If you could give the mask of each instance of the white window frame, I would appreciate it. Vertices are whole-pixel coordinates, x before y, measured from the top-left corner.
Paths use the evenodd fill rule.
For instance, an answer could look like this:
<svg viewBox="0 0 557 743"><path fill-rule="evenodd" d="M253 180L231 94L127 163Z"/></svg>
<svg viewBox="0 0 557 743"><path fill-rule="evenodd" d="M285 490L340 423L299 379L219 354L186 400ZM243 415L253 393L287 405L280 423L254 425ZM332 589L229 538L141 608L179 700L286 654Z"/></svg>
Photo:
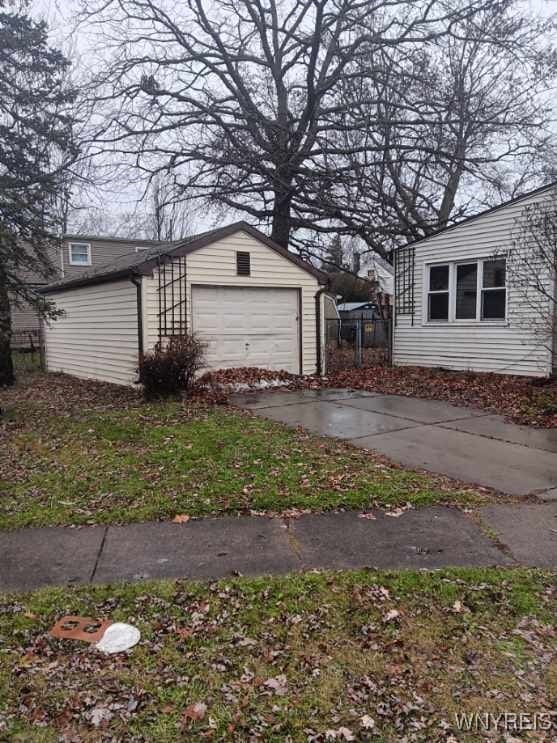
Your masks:
<svg viewBox="0 0 557 743"><path fill-rule="evenodd" d="M442 260L425 263L423 282L424 289L423 296L423 324L431 326L464 325L503 325L508 324L509 308L508 310L509 298L507 281L504 287L483 287L484 263L499 260L507 261L507 256L487 256L476 258L470 258L454 261ZM476 318L456 319L457 275L457 266L477 264L476 314ZM448 320L429 320L429 293L444 293L444 291L430 292L430 268L442 266L449 266L449 303ZM505 290L505 317L482 319L483 292L498 290L499 291Z"/></svg>
<svg viewBox="0 0 557 743"><path fill-rule="evenodd" d="M503 323L507 322L508 312L508 301L509 297L507 279L507 259L506 256L504 258L500 257L494 257L482 259L481 268L481 272L478 270L478 282L477 313L478 321L484 323ZM496 319L492 318L482 319L483 310L483 300L484 292L489 292L491 291L504 291L505 299L505 317ZM498 260L505 260L505 285L502 287L483 287L484 262L488 262L495 261Z"/></svg>
<svg viewBox="0 0 557 743"><path fill-rule="evenodd" d="M77 241L71 241L68 246L68 255L69 265L82 267L87 266L91 266L92 262L91 257L91 244L89 243ZM85 246L87 249L87 262L74 261L72 254L72 246Z"/></svg>
<svg viewBox="0 0 557 743"><path fill-rule="evenodd" d="M450 322L451 314L451 292L452 270L450 262L446 261L429 264L426 266L427 274L426 291L425 314L426 322L430 324L440 324L444 325ZM439 319L429 320L429 298L431 294L442 295L448 294L448 316L446 320ZM448 269L448 274L447 289L439 290L431 290L430 286L431 276L431 268L440 268L446 266Z"/></svg>

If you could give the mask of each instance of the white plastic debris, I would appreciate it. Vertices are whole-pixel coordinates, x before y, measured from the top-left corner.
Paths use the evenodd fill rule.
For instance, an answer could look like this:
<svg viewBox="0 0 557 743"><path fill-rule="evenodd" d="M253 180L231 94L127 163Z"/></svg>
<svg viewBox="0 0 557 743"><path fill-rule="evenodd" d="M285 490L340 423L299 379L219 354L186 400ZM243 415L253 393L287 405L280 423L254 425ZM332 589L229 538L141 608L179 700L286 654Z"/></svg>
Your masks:
<svg viewBox="0 0 557 743"><path fill-rule="evenodd" d="M99 650L107 654L111 654L125 651L136 645L139 641L140 637L140 631L135 627L125 623L116 622L108 627L100 640L95 646Z"/></svg>

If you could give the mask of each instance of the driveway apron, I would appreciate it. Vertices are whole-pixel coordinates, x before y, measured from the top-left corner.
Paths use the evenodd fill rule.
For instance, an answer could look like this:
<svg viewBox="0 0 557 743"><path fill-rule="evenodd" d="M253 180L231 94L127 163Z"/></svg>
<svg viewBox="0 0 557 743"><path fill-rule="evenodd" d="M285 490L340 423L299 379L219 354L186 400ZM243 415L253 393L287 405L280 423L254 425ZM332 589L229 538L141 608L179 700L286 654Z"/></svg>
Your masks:
<svg viewBox="0 0 557 743"><path fill-rule="evenodd" d="M342 439L358 447L376 451L405 466L423 469L516 496L548 493L557 487L557 431L533 429L508 423L501 417L484 411L454 406L444 402L391 395L384 395L354 390L309 390L290 392L262 392L233 396L233 402L258 414L293 427L301 427L319 435Z"/></svg>

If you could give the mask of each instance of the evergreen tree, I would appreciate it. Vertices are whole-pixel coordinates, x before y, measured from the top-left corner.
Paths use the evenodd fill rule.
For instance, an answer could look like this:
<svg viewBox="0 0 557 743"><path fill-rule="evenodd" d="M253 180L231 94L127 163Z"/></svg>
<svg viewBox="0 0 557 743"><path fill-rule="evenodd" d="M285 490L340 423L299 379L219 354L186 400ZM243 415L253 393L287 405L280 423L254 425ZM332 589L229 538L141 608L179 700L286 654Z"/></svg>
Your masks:
<svg viewBox="0 0 557 743"><path fill-rule="evenodd" d="M47 24L32 19L21 5L15 11L4 0L0 0L0 387L14 384L14 373L11 355L11 322L10 299L15 303L29 302L38 307L38 299L28 284L30 276L48 279L55 274L50 258L54 245L56 229L56 198L70 163L77 156L72 136L72 106L76 96L68 81L69 62L60 51L49 47Z"/></svg>
<svg viewBox="0 0 557 743"><path fill-rule="evenodd" d="M322 269L327 272L334 272L346 268L344 250L341 237L340 235L335 235L331 241L325 254L322 260Z"/></svg>

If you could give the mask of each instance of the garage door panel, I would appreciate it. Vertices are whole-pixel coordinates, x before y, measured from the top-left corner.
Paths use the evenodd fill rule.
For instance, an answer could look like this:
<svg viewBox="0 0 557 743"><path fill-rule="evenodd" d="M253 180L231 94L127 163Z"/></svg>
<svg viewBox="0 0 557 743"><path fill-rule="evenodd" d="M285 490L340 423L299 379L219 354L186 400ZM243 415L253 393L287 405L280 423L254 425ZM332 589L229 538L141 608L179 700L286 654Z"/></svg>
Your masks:
<svg viewBox="0 0 557 743"><path fill-rule="evenodd" d="M192 292L192 307L193 329L207 345L206 358L208 368L225 368L247 366L256 366L273 369L284 369L293 373L299 373L298 292L292 289L233 287L210 287L194 286Z"/></svg>

